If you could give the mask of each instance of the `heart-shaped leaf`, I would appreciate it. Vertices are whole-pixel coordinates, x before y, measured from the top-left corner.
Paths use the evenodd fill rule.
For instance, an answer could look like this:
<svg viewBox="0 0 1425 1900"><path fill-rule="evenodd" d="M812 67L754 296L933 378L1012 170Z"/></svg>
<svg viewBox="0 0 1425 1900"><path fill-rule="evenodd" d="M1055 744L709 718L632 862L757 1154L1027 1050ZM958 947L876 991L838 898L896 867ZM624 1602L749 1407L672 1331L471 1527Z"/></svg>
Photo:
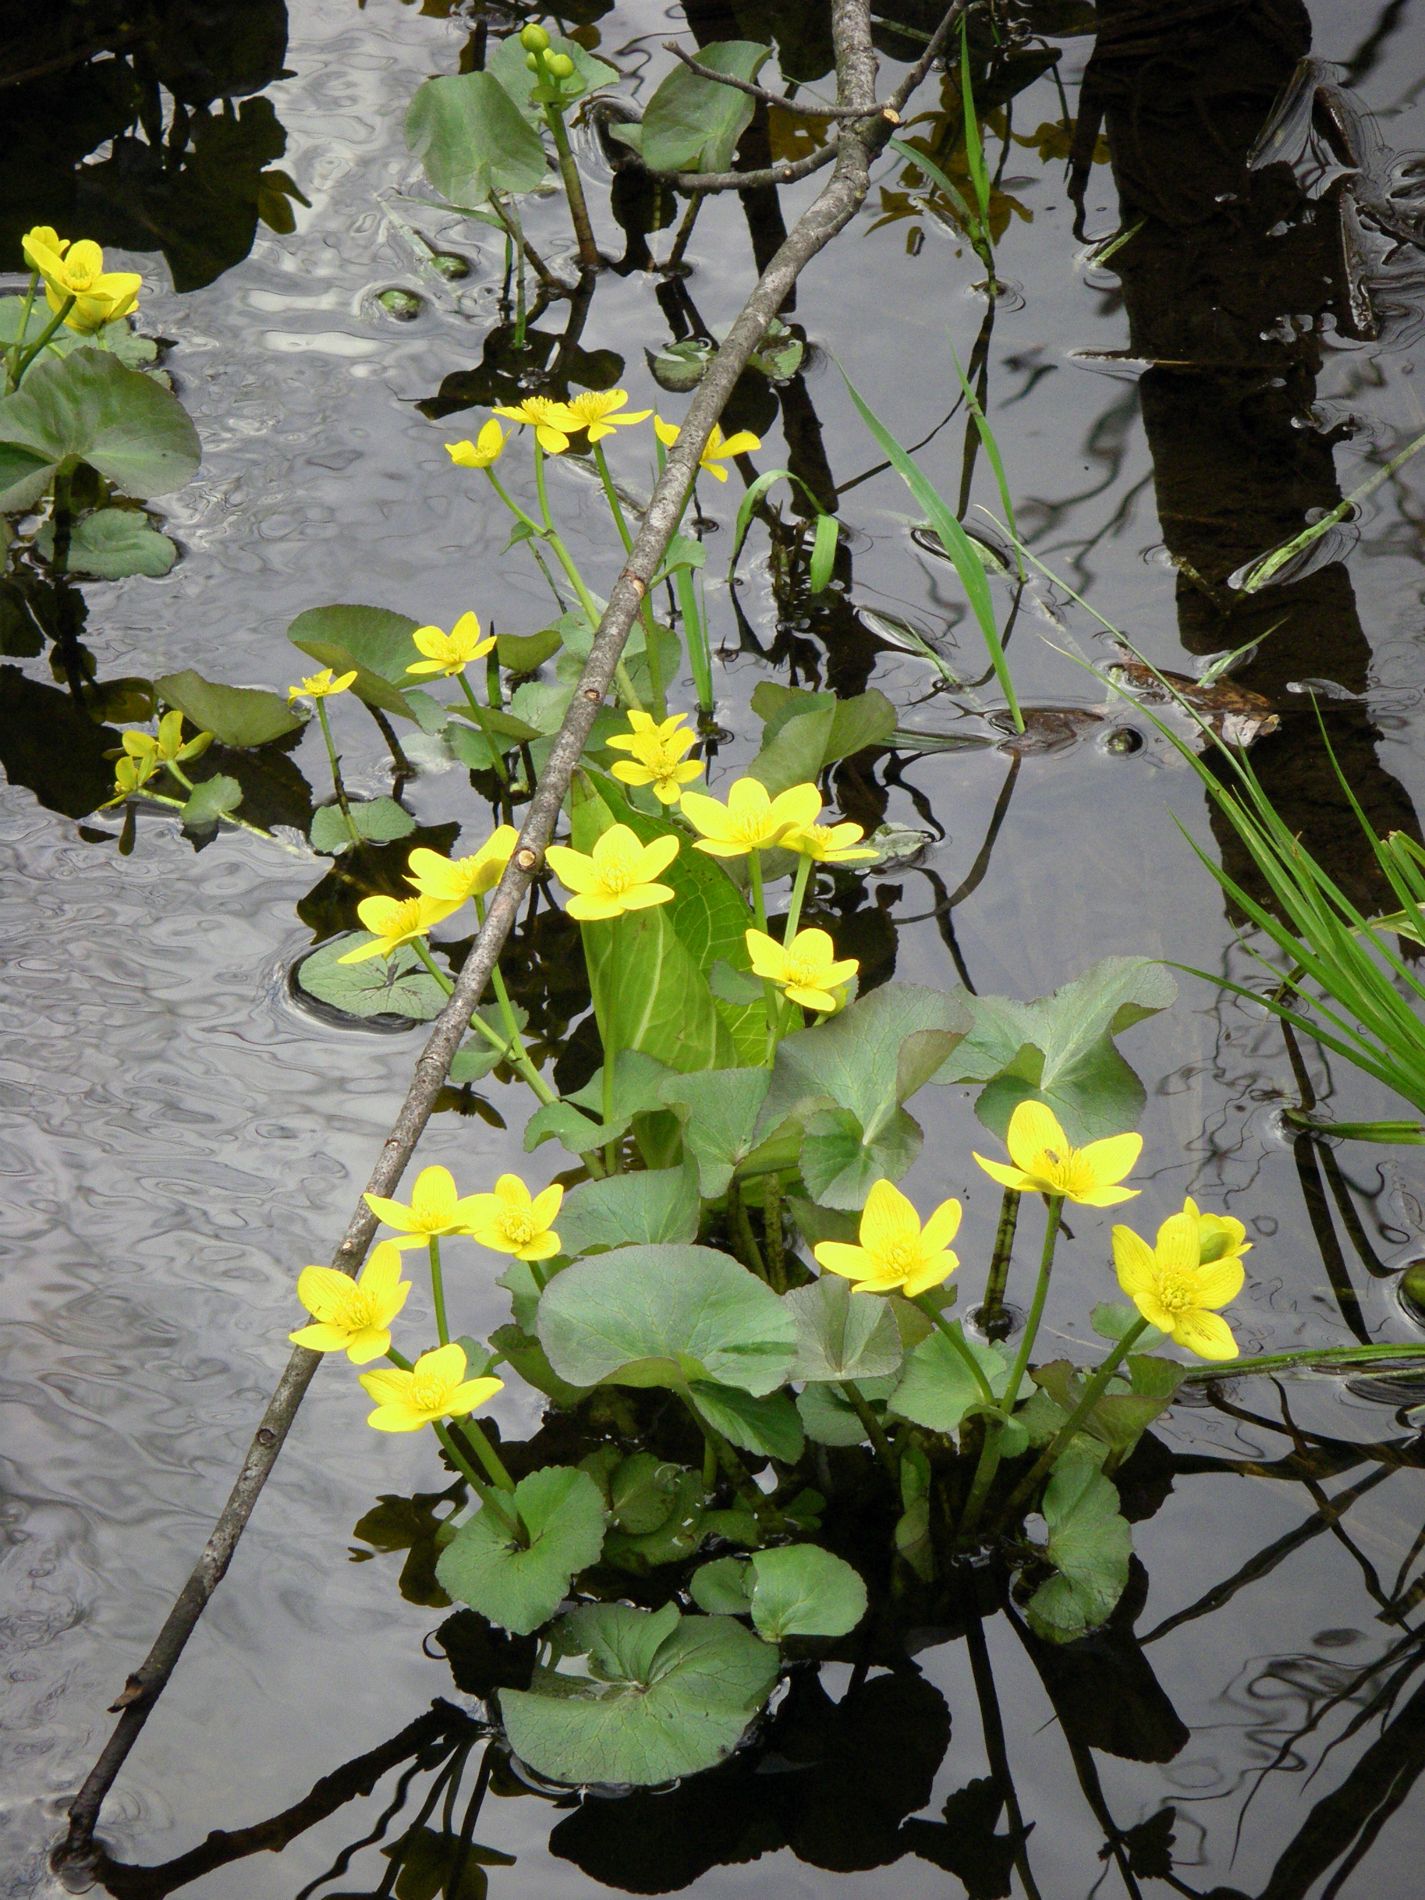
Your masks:
<svg viewBox="0 0 1425 1900"><path fill-rule="evenodd" d="M44 494L61 464L85 461L127 495L142 499L179 489L198 471L201 453L196 430L177 398L159 380L127 367L103 349L87 347L34 363L17 392L0 399L0 511L27 507Z"/></svg>
<svg viewBox="0 0 1425 1900"><path fill-rule="evenodd" d="M560 1620L553 1632L555 1663L537 1668L529 1691L501 1690L500 1708L512 1751L538 1774L557 1782L651 1786L712 1767L730 1754L770 1691L779 1671L778 1651L727 1617L683 1617L671 1604L654 1613L620 1604L600 1604L578 1609Z"/></svg>
<svg viewBox="0 0 1425 1900"><path fill-rule="evenodd" d="M546 1466L526 1476L516 1487L511 1501L529 1537L528 1546L517 1542L488 1505L461 1526L436 1563L437 1580L453 1598L466 1603L493 1622L518 1634L530 1634L552 1615L566 1595L573 1576L599 1559L605 1528L605 1508L598 1486L588 1473L575 1467Z"/></svg>
<svg viewBox="0 0 1425 1900"><path fill-rule="evenodd" d="M699 1230L700 1204L693 1172L685 1167L625 1173L581 1184L568 1192L560 1208L559 1230L563 1251L573 1257L633 1244L695 1241Z"/></svg>
<svg viewBox="0 0 1425 1900"><path fill-rule="evenodd" d="M542 140L497 78L486 70L431 78L416 89L404 125L407 143L436 190L452 203L478 206L490 197L493 188L521 194L535 189L544 180L547 164Z"/></svg>
<svg viewBox="0 0 1425 1900"><path fill-rule="evenodd" d="M903 1357L900 1335L887 1302L873 1296L855 1296L846 1280L827 1274L811 1285L795 1289L785 1296L797 1329L797 1351L789 1376L800 1382L837 1382L889 1375L899 1369Z"/></svg>
<svg viewBox="0 0 1425 1900"><path fill-rule="evenodd" d="M211 731L219 744L235 748L255 748L298 730L303 722L281 695L260 689L243 688L210 681L190 668L158 677L153 689L164 702L182 711L188 721L199 730Z"/></svg>
<svg viewBox="0 0 1425 1900"><path fill-rule="evenodd" d="M1050 1532L1044 1555L1057 1573L1039 1585L1027 1605L1028 1621L1037 1634L1057 1643L1074 1640L1107 1621L1127 1583L1131 1544L1131 1528L1119 1512L1116 1488L1090 1461L1067 1455L1057 1465L1045 1491L1042 1508Z"/></svg>
<svg viewBox="0 0 1425 1900"><path fill-rule="evenodd" d="M622 1248L572 1265L551 1281L540 1302L536 1328L555 1371L574 1385L610 1384L681 1387L697 1379L732 1386L759 1396L775 1390L785 1379L794 1353L795 1327L789 1310L766 1285L729 1256L704 1246L665 1245Z"/></svg>

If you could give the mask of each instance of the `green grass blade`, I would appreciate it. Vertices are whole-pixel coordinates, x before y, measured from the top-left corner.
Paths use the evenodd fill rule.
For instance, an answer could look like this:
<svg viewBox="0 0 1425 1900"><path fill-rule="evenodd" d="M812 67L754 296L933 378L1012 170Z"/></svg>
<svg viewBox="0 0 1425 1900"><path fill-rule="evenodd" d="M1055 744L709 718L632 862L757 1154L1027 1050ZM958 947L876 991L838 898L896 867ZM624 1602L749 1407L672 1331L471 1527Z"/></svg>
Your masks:
<svg viewBox="0 0 1425 1900"><path fill-rule="evenodd" d="M884 454L909 489L950 556L981 630L992 666L1017 732L1023 732L1025 727L998 628L992 594L981 557L953 510L946 504L922 470L859 393L842 367L841 372L854 406Z"/></svg>

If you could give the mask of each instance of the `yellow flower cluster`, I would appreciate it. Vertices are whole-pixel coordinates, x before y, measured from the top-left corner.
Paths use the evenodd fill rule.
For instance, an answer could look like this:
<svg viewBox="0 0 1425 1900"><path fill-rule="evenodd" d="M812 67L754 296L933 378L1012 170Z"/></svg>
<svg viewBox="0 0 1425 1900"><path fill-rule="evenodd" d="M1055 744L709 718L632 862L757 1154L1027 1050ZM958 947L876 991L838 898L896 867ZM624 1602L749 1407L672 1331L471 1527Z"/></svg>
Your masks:
<svg viewBox="0 0 1425 1900"><path fill-rule="evenodd" d="M390 1432L413 1431L446 1418L468 1416L502 1389L503 1381L490 1376L466 1380L467 1356L459 1343L447 1342L408 1365L392 1350L392 1324L405 1305L412 1283L401 1277L403 1252L451 1237L469 1237L488 1249L532 1263L557 1256L561 1244L553 1226L564 1192L556 1183L533 1195L517 1174L501 1174L491 1192L460 1196L450 1170L438 1165L424 1168L415 1180L410 1204L368 1193L364 1197L371 1211L397 1235L378 1244L356 1279L330 1267L307 1265L298 1277L297 1294L312 1322L288 1334L292 1343L318 1353L344 1352L354 1365L364 1365L385 1355L394 1366L361 1376L361 1383L376 1404L367 1421L376 1429Z"/></svg>
<svg viewBox="0 0 1425 1900"><path fill-rule="evenodd" d="M1237 1357L1237 1342L1219 1310L1240 1294L1245 1276L1240 1258L1250 1249L1241 1220L1202 1212L1189 1196L1180 1211L1163 1221L1152 1246L1126 1225L1113 1226L1112 1249L1117 1281L1144 1321L1203 1359L1217 1362ZM819 1266L852 1282L855 1293L898 1293L912 1300L946 1281L959 1263L950 1245L960 1227L961 1205L952 1198L941 1203L923 1225L913 1204L886 1178L873 1184L862 1210L856 1243L822 1241L812 1249ZM1015 1192L1038 1192L1089 1206L1114 1205L1140 1192L1120 1184L1141 1153L1141 1136L1130 1132L1073 1149L1054 1113L1042 1102L1027 1100L1016 1106L1005 1138L1013 1166L974 1157L989 1176Z"/></svg>
<svg viewBox="0 0 1425 1900"><path fill-rule="evenodd" d="M489 470L504 452L505 434L495 417L501 417L519 427L531 429L541 450L555 456L569 449L572 437L582 433L591 447L620 428L638 425L654 413L649 410L627 411L628 392L621 388L582 392L566 400L534 394L513 405L496 405L493 416L482 425L477 437L445 445L454 466ZM743 429L726 438L715 424L700 457L699 468L719 481L727 481L725 462L761 447L760 437ZM653 414L654 427L660 441L669 447L677 441L682 429Z"/></svg>

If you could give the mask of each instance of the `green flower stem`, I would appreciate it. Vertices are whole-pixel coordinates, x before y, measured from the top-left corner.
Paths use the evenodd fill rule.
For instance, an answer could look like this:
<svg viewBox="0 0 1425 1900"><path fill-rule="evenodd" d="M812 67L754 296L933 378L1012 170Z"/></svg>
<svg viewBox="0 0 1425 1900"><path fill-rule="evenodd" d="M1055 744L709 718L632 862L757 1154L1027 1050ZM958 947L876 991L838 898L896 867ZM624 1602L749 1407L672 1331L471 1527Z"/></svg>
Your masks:
<svg viewBox="0 0 1425 1900"><path fill-rule="evenodd" d="M469 1026L508 1062L529 1086L542 1104L549 1105L560 1099L534 1066L521 1040L510 1000L501 978L496 971L492 976L507 1032L504 1036L476 1013L471 1014ZM410 940L411 947L448 997L454 986L448 975L436 964L425 940L418 937Z"/></svg>
<svg viewBox="0 0 1425 1900"><path fill-rule="evenodd" d="M1148 1329L1149 1321L1140 1317L1119 1339L1089 1379L1079 1400L1027 1474L1015 1485L1000 1514L1000 1522L1008 1522L1031 1496L1040 1480L1049 1473L1101 1396L1110 1379L1141 1336Z"/></svg>
<svg viewBox="0 0 1425 1900"><path fill-rule="evenodd" d="M266 829L230 813L218 813L218 821L248 832L287 851L291 855L310 860L312 854L302 847L292 844ZM142 787L133 797L181 812L186 802ZM112 799L111 804L119 801Z"/></svg>
<svg viewBox="0 0 1425 1900"><path fill-rule="evenodd" d="M7 370L7 387L12 390L16 385L16 371L40 279L38 271L32 271L24 298L14 345L6 354Z"/></svg>
<svg viewBox="0 0 1425 1900"><path fill-rule="evenodd" d="M51 562L55 571L61 573L67 570L72 529L71 489L72 485L72 464L67 460L56 469L53 479L51 516L53 532Z"/></svg>
<svg viewBox="0 0 1425 1900"><path fill-rule="evenodd" d="M813 864L813 858L808 853L799 853L783 935L783 945L789 945L797 934L805 895L808 887Z"/></svg>
<svg viewBox="0 0 1425 1900"><path fill-rule="evenodd" d="M527 1548L530 1540L516 1513L510 1510L501 1499L498 1490L482 1480L464 1455L449 1428L440 1422L434 1422L434 1430L447 1455L480 1500L482 1507L489 1510L501 1523L510 1537L523 1547Z"/></svg>
<svg viewBox="0 0 1425 1900"><path fill-rule="evenodd" d="M562 114L557 107L547 103L543 109L555 146L562 181L565 189L578 249L580 268L585 271L598 270L602 262L595 240L587 204Z"/></svg>
<svg viewBox="0 0 1425 1900"><path fill-rule="evenodd" d="M1063 1202L1062 1195L1046 1196L1046 1225L1039 1269L1030 1312L1000 1407L1004 1420L1012 1416L1046 1303ZM1002 1452L1002 1433L1000 1421L992 1419L981 1447L979 1459L960 1527L962 1539L973 1535L998 1470Z"/></svg>
<svg viewBox="0 0 1425 1900"><path fill-rule="evenodd" d="M433 1304L438 1338L442 1347L450 1342L446 1311L439 1239L434 1233L428 1236L429 1257Z"/></svg>
<svg viewBox="0 0 1425 1900"><path fill-rule="evenodd" d="M1399 1361L1404 1369L1425 1365L1425 1351L1415 1346L1379 1344L1292 1350L1191 1366L1183 1371L1182 1383L1198 1383L1254 1374L1302 1368L1346 1368L1378 1364L1384 1361Z"/></svg>
<svg viewBox="0 0 1425 1900"><path fill-rule="evenodd" d="M987 1376L963 1337L933 1304L929 1293L914 1296L913 1303L933 1324L951 1345L972 1376L984 1403L992 1407L999 1406Z"/></svg>
<svg viewBox="0 0 1425 1900"><path fill-rule="evenodd" d="M656 642L656 629L651 605L646 596L640 602L640 614L645 632L645 648L655 714L660 719L666 717L667 710L664 684L662 680ZM608 506L626 553L631 552L634 542L609 469L602 442L595 442L590 445Z"/></svg>
<svg viewBox="0 0 1425 1900"><path fill-rule="evenodd" d="M508 788L509 780L508 769L498 735L491 730L486 711L480 704L462 669L457 677L471 710L473 720L491 748L493 768L502 786Z"/></svg>
<svg viewBox="0 0 1425 1900"><path fill-rule="evenodd" d="M513 498L494 472L493 466L487 466L484 471L499 499L515 518L524 525L535 535L543 538L545 531Z"/></svg>
<svg viewBox="0 0 1425 1900"><path fill-rule="evenodd" d="M729 1185L727 1197L728 1216L737 1252L745 1265L761 1279L770 1284L767 1266L757 1242L747 1207L738 1181L734 1178Z"/></svg>
<svg viewBox="0 0 1425 1900"><path fill-rule="evenodd" d="M76 299L71 296L64 301L36 342L18 361L14 374L12 387L17 388L31 364L45 348L63 324L74 306Z"/></svg>
<svg viewBox="0 0 1425 1900"><path fill-rule="evenodd" d="M762 978L766 1035L765 1065L771 1066L780 1037L782 1017L781 999L771 978ZM767 919L764 882L759 850L753 849L747 855L749 889L753 909L755 927L763 934L767 935Z"/></svg>
<svg viewBox="0 0 1425 1900"><path fill-rule="evenodd" d="M353 817L343 780L323 696L317 695L314 704L329 760L335 795L350 838L353 844L359 846L363 841Z"/></svg>
<svg viewBox="0 0 1425 1900"><path fill-rule="evenodd" d="M504 1492L511 1493L515 1490L515 1482L499 1456L493 1444L479 1423L472 1416L465 1416L459 1422L459 1430L474 1450L492 1481Z"/></svg>
<svg viewBox="0 0 1425 1900"><path fill-rule="evenodd" d="M425 939L419 936L410 939L410 946L447 996L453 993L454 985L448 974L436 964ZM485 1025L490 1038L502 1049L506 1048L504 1040L495 1032Z"/></svg>
<svg viewBox="0 0 1425 1900"><path fill-rule="evenodd" d="M981 1321L987 1332L1002 1321L1005 1291L1015 1235L1021 1194L1017 1189L1004 1188L1001 1208L981 1313Z"/></svg>
<svg viewBox="0 0 1425 1900"><path fill-rule="evenodd" d="M759 1513L766 1501L751 1483L748 1472L729 1442L703 1420L686 1394L681 1394L686 1408L703 1437L705 1450L704 1461L704 1478L707 1482L709 1456L720 1466L729 1480L737 1496L752 1510Z"/></svg>
<svg viewBox="0 0 1425 1900"><path fill-rule="evenodd" d="M764 1178L764 1233L765 1253L769 1270L769 1282L776 1293L781 1294L787 1291L786 1262L784 1241L782 1187L780 1174L774 1171Z"/></svg>
<svg viewBox="0 0 1425 1900"><path fill-rule="evenodd" d="M542 537L554 553L574 590L591 632L596 631L602 616L577 566L554 525L548 501L544 453L536 435L533 450L536 488L543 525ZM614 667L615 679L626 706L635 710L644 711L641 699L633 685L624 662L621 658Z"/></svg>
<svg viewBox="0 0 1425 1900"><path fill-rule="evenodd" d="M605 1127L613 1122L617 1051L612 1043L604 1042L601 1076L601 1113ZM604 1143L602 1159L606 1172L611 1175L620 1172L620 1160L617 1138L611 1138Z"/></svg>
<svg viewBox="0 0 1425 1900"><path fill-rule="evenodd" d="M838 1389L856 1414L877 1456L899 1493L899 1467L891 1441L854 1380L837 1381Z"/></svg>

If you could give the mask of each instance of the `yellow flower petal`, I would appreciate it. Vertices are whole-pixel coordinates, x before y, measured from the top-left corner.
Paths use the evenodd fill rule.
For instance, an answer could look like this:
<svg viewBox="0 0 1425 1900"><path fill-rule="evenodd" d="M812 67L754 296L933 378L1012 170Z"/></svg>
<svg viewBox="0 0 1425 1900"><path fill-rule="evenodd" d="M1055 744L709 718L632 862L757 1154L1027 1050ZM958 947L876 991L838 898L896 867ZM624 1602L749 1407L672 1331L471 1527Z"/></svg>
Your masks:
<svg viewBox="0 0 1425 1900"><path fill-rule="evenodd" d="M1177 1342L1204 1359L1214 1361L1230 1360L1238 1356L1239 1349L1229 1326L1218 1314L1199 1310L1179 1314L1171 1333Z"/></svg>

